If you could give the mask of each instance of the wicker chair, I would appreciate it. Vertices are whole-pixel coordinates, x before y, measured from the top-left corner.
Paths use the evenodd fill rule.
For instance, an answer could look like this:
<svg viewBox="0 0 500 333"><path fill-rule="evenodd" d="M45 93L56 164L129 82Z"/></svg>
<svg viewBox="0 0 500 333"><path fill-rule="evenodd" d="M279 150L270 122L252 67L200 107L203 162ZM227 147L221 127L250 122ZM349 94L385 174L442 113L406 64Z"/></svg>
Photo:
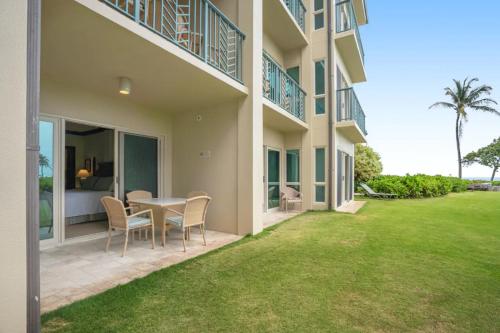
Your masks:
<svg viewBox="0 0 500 333"><path fill-rule="evenodd" d="M183 242L184 252L186 252L186 232L190 227L199 226L201 232L203 237L203 243L206 247L205 226L205 220L207 211L211 198L207 196L200 196L196 197L193 197L186 200L186 204L183 212L180 212L174 209L170 208L167 210L175 214L174 216L170 216L166 218L166 222L182 229Z"/></svg>
<svg viewBox="0 0 500 333"><path fill-rule="evenodd" d="M131 215L127 216L126 209L121 201L109 196L101 197L101 201L107 213L109 222L108 237L106 245L106 253L109 249L113 230L118 230L125 231L125 242L122 254L122 258L125 255L128 242L129 232L139 229L151 228L152 234L152 248L155 249L154 232L154 222L152 209L146 210L135 213ZM150 217L145 217L144 215L148 215ZM127 209L131 209L129 206Z"/></svg>
<svg viewBox="0 0 500 333"><path fill-rule="evenodd" d="M208 193L203 191L192 191L188 193L186 198L191 198L201 196L208 196ZM189 226L187 229L187 236L186 234L187 240L190 240L191 230L191 229ZM181 207L183 208L178 211L181 212L184 210L184 207ZM201 229L200 232L201 234Z"/></svg>
<svg viewBox="0 0 500 333"><path fill-rule="evenodd" d="M288 204L293 203L293 204L298 203L302 204L301 205L301 211L302 209L303 199L302 194L293 188L289 187L285 187L281 192L280 197L281 197L281 201L284 206L285 213L286 212L288 212Z"/></svg>
<svg viewBox="0 0 500 333"><path fill-rule="evenodd" d="M141 205L132 203L130 203L131 200L142 199L150 199L153 197L152 193L147 191L141 190L135 190L137 191L132 191L126 194L127 202L129 206L130 208L131 206L131 213L136 213L142 210ZM147 241L148 237L148 228L144 229L145 233L145 238ZM141 229L138 230L139 234L139 240L141 239L142 231Z"/></svg>
<svg viewBox="0 0 500 333"><path fill-rule="evenodd" d="M201 196L208 196L208 193L203 191L192 191L188 193L187 196L188 200L190 198Z"/></svg>

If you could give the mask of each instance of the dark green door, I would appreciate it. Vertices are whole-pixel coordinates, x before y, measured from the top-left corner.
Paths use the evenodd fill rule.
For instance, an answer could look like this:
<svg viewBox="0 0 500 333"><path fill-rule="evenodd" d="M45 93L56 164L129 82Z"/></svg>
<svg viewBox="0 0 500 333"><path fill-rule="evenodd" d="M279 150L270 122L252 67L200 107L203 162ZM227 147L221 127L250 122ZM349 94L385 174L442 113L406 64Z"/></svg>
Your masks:
<svg viewBox="0 0 500 333"><path fill-rule="evenodd" d="M158 140L155 138L129 134L123 134L123 183L124 194L137 190L142 190L151 192L154 198L158 196Z"/></svg>
<svg viewBox="0 0 500 333"><path fill-rule="evenodd" d="M268 205L268 209L279 207L280 191L280 152L276 150L269 149L267 155L267 177Z"/></svg>

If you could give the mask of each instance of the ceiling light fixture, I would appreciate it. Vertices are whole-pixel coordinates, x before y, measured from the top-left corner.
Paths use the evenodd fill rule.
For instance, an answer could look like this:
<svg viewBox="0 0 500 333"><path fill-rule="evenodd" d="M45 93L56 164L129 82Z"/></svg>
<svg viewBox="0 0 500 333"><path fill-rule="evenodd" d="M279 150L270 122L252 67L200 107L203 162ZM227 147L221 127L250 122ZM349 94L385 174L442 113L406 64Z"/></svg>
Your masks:
<svg viewBox="0 0 500 333"><path fill-rule="evenodd" d="M129 95L131 91L131 81L129 78L125 77L120 77L119 80L119 93L125 95Z"/></svg>

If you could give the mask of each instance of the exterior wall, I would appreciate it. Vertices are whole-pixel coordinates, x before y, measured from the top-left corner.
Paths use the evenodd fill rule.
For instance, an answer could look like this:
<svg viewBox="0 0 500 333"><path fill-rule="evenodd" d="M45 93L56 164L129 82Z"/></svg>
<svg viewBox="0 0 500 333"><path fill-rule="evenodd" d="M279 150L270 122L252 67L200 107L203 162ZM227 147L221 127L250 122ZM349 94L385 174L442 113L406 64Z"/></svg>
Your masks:
<svg viewBox="0 0 500 333"><path fill-rule="evenodd" d="M269 35L264 32L263 35L263 49L282 67L286 66L285 65L285 54L276 44Z"/></svg>
<svg viewBox="0 0 500 333"><path fill-rule="evenodd" d="M199 190L208 192L212 199L207 217L207 229L231 233L238 233L237 214L238 167L237 162L238 142L237 103L233 102L214 110L206 110L206 112L191 112L179 114L174 117L173 190L173 195L183 197L190 191Z"/></svg>
<svg viewBox="0 0 500 333"><path fill-rule="evenodd" d="M340 150L350 155L350 156L354 156L355 144L353 143L339 132L337 132L336 135L336 149Z"/></svg>
<svg viewBox="0 0 500 333"><path fill-rule="evenodd" d="M328 194L328 185L330 177L335 180L334 175L330 175L328 171L328 161L329 157L328 150L328 145L334 143L329 143L329 126L328 122L329 118L328 114L330 107L328 104L328 95L330 92L330 81L328 77L327 68L329 60L328 58L327 35L327 20L326 9L327 1L325 1L325 27L321 29L315 30L313 26L312 4L309 12L311 25L311 55L310 62L311 80L309 94L311 97L311 107L310 111L311 115L311 157L310 161L311 165L311 172L310 176L311 182L311 209L318 210L323 210L328 208L328 201L332 199ZM316 116L314 106L315 82L314 61L325 60L325 95L326 101L325 114ZM316 203L314 199L315 197L315 148L321 148L325 148L325 158L326 162L325 171L325 191L326 199L324 203Z"/></svg>
<svg viewBox="0 0 500 333"><path fill-rule="evenodd" d="M2 266L0 276L0 331L14 333L26 331L27 306L26 223L26 136L27 36L27 1L8 0L0 2L0 50L2 50L2 66L0 70L0 99L3 103L0 115L0 150L3 160L0 166L2 189L0 193L0 199L2 203L0 230L3 237L0 247L0 262Z"/></svg>
<svg viewBox="0 0 500 333"><path fill-rule="evenodd" d="M75 86L71 86L66 83L59 83L46 77L41 78L41 93L40 110L43 115L61 117L70 120L93 123L112 128L145 134L165 137L165 145L163 153L165 160L164 180L163 187L166 195L170 195L172 191L172 145L173 137L171 116L160 111L147 109L141 106L132 104L128 101L126 96L118 95L114 98L99 95L82 90Z"/></svg>
<svg viewBox="0 0 500 333"><path fill-rule="evenodd" d="M249 91L249 97L241 100L238 109L238 202L237 206L238 234L250 233L255 234L262 231L262 203L263 193L262 189L263 169L263 145L262 70L263 35L262 28L263 20L262 9L264 0L240 0L238 8L238 22L240 27L246 34L243 56L245 60L243 66L243 80Z"/></svg>

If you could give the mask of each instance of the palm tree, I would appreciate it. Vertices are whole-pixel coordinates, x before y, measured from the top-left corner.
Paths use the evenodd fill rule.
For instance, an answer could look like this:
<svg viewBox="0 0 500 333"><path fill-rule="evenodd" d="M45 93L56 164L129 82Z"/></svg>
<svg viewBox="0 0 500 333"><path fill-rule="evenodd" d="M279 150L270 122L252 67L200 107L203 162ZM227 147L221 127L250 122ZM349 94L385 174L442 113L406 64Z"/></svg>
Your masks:
<svg viewBox="0 0 500 333"><path fill-rule="evenodd" d="M450 96L452 102L438 102L430 106L429 109L436 107L441 107L451 109L456 112L455 132L456 138L458 161L459 178L462 178L462 161L460 143L461 138L462 138L464 122L468 122L468 110L480 111L492 113L500 116L500 112L491 106L496 105L496 101L490 98L485 98L484 95L490 95L493 88L484 84L474 88L472 86L473 83L479 81L477 78L470 79L466 78L463 82L457 80L453 80L455 84L454 89L449 87L445 88L445 95Z"/></svg>
<svg viewBox="0 0 500 333"><path fill-rule="evenodd" d="M41 173L41 177L44 177L44 168L51 168L50 165L49 159L44 155L40 153L39 156L39 164Z"/></svg>

